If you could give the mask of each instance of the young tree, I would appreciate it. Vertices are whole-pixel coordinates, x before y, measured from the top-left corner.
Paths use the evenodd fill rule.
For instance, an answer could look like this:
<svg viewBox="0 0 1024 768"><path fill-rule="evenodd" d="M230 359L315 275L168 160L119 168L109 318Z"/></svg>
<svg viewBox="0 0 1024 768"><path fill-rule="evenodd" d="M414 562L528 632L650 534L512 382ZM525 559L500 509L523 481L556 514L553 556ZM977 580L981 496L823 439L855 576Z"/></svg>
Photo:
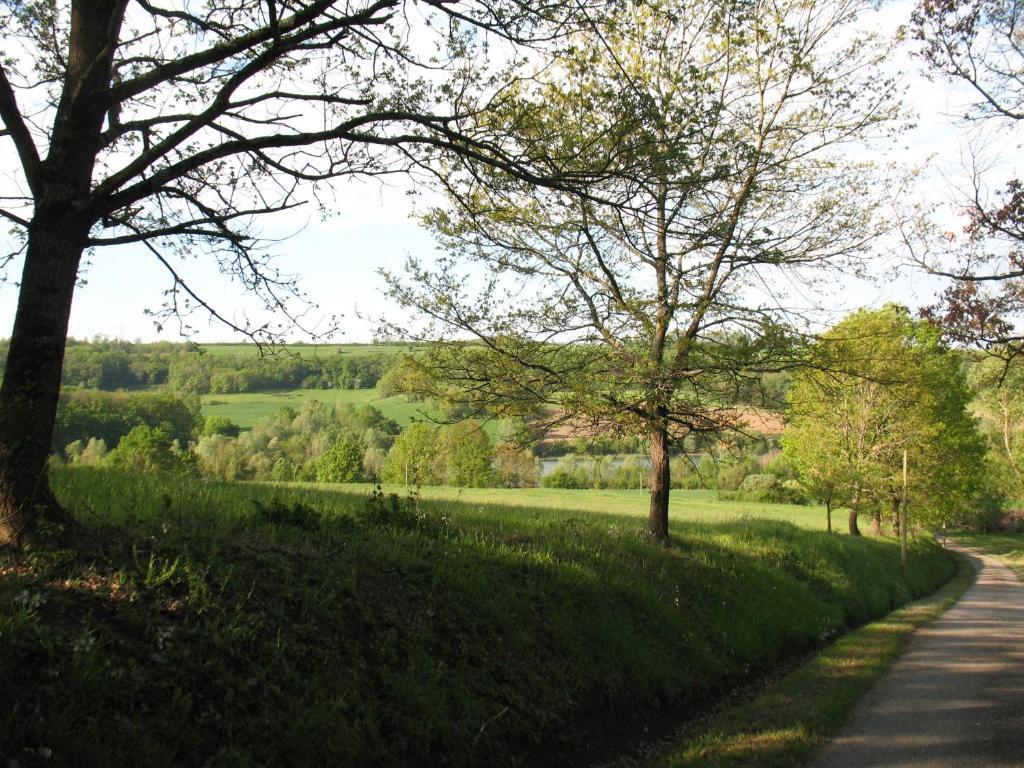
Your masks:
<svg viewBox="0 0 1024 768"><path fill-rule="evenodd" d="M140 424L132 429L119 443L117 447L110 455L110 461L114 466L138 472L167 471L191 472L195 467L194 456L181 450L173 439L162 429Z"/></svg>
<svg viewBox="0 0 1024 768"><path fill-rule="evenodd" d="M832 534L833 526L832 517L833 511L848 502L852 485L847 478L847 463L841 453L838 441L823 438L819 425L809 418L800 418L793 421L787 428L782 439L783 450L787 459L796 472L808 496L824 505L826 509L827 532ZM851 511L850 532L856 536L859 532L856 521L856 509ZM804 411L804 416L809 412L809 408Z"/></svg>
<svg viewBox="0 0 1024 768"><path fill-rule="evenodd" d="M781 285L860 253L876 232L870 169L850 161L840 147L881 130L894 113L892 85L872 67L884 53L867 37L841 35L863 5L845 0L785 0L778 2L715 0L660 0L624 6L609 24L574 38L571 52L529 80L493 119L533 146L544 141L548 157L572 159L559 172L599 177L581 195L527 185L501 170L449 164L444 181L450 205L425 217L449 251L433 268L413 259L405 276L390 276L393 297L429 320L426 329L406 335L442 341L414 361L445 398L483 403L502 416L519 415L538 421L541 412L592 431L639 434L647 438L652 466L649 530L658 538L668 537L669 454L672 443L690 433L714 432L736 425L737 414L722 404L745 370L775 368L788 355Z"/></svg>
<svg viewBox="0 0 1024 768"><path fill-rule="evenodd" d="M495 477L493 465L494 459L494 452L488 436L476 420L462 420L446 426L441 430L438 460L443 470L443 480L446 484L461 487L485 487L493 484Z"/></svg>
<svg viewBox="0 0 1024 768"><path fill-rule="evenodd" d="M970 396L958 357L942 345L939 331L931 324L913 320L905 308L889 305L878 311L857 311L822 336L812 353L812 365L795 374L783 447L807 487L820 499L849 504L849 533L859 535L858 515L866 508L871 510L876 531L880 529L882 509L888 505L897 513L902 489L902 458L904 450L909 452L911 472L910 499L919 523L940 522L964 516L980 493L984 472L984 445L967 408Z"/></svg>
<svg viewBox="0 0 1024 768"><path fill-rule="evenodd" d="M437 427L420 422L416 422L409 425L397 436L388 454L381 471L381 477L384 482L409 485L434 485L443 483L443 475L439 466L439 436Z"/></svg>
<svg viewBox="0 0 1024 768"><path fill-rule="evenodd" d="M316 482L331 483L347 483L359 481L362 469L362 453L356 446L349 442L342 441L337 443L324 453L316 462Z"/></svg>
<svg viewBox="0 0 1024 768"><path fill-rule="evenodd" d="M70 522L50 493L45 470L58 395L70 307L83 253L103 247L141 243L168 271L172 284L162 316L201 307L228 325L257 339L273 338L276 324L234 325L185 282L173 256L203 252L287 323L297 319L289 299L296 294L295 282L271 266L249 227L253 219L320 199L334 178L353 174L382 174L404 169L413 145L450 150L518 172L526 149L493 136L477 118L502 82L472 64L486 59L488 40L497 36L513 44L550 39L585 2L536 4L513 0L229 0L181 4L150 0L18 0L0 3L0 38L4 54L0 67L0 142L18 161L17 177L3 190L1 216L14 230L24 258L18 304L0 397L0 544L29 537L41 513L60 523Z"/></svg>
<svg viewBox="0 0 1024 768"><path fill-rule="evenodd" d="M533 487L537 486L539 477L538 460L528 448L523 448L513 443L505 442L496 447L494 454L494 472L500 485L511 488Z"/></svg>

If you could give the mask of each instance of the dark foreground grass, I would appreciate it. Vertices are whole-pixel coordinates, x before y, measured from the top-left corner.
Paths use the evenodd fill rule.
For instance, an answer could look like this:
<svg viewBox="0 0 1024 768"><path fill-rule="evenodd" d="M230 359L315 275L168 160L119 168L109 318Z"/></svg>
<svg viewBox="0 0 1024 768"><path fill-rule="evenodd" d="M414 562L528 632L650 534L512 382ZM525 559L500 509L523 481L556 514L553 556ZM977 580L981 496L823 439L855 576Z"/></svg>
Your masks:
<svg viewBox="0 0 1024 768"><path fill-rule="evenodd" d="M958 572L946 585L932 595L893 612L846 635L794 671L751 699L730 707L681 740L681 746L665 748L649 761L648 768L792 768L803 765L838 733L855 704L891 667L914 630L936 618L956 601L973 581L974 571L967 559L957 556Z"/></svg>
<svg viewBox="0 0 1024 768"><path fill-rule="evenodd" d="M668 549L646 540L637 521L613 515L503 510L448 503L407 503L286 489L66 469L54 476L56 491L84 523L85 543L74 549L39 548L24 555L0 554L0 753L22 765L336 765L365 766L573 765L615 748L650 721L693 714L745 681L943 583L955 566L945 553L928 540L913 542L913 568L902 578L896 543L827 535L764 519L683 526Z"/></svg>

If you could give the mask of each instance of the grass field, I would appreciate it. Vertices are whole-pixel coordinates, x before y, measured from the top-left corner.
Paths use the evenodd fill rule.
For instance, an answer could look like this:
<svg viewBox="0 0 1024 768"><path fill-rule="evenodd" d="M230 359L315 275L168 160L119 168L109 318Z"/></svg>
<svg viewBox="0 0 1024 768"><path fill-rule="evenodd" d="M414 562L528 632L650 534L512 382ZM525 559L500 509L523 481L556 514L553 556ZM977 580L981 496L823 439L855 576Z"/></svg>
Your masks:
<svg viewBox="0 0 1024 768"><path fill-rule="evenodd" d="M1005 533L1001 534L969 533L955 533L954 538L966 546L979 550L985 554L997 556L1001 559L1024 580L1024 534Z"/></svg>
<svg viewBox="0 0 1024 768"><path fill-rule="evenodd" d="M299 389L284 391L204 395L201 399L203 416L223 416L243 428L250 428L257 420L274 414L284 407L290 407L298 410L304 402L315 400L330 404L370 405L378 409L385 417L393 420L403 428L412 421L440 417L439 412L424 402L412 402L403 395L382 398L377 389ZM482 427L494 443L500 429L500 422L492 420L485 423Z"/></svg>
<svg viewBox="0 0 1024 768"><path fill-rule="evenodd" d="M464 488L437 486L419 488L418 493L422 499L455 502L470 505L502 508L513 513L517 511L549 510L561 513L595 513L629 517L637 521L646 520L651 496L648 492L635 490L578 490L547 488L508 489L504 488ZM824 531L826 527L825 507L726 501L718 500L716 491L702 490L673 490L670 495L670 520L710 523L731 521L744 518L781 520L807 529ZM356 494L366 498L375 486L368 484L305 486L331 489L343 494ZM384 493L405 496L412 490L402 485L383 485Z"/></svg>
<svg viewBox="0 0 1024 768"><path fill-rule="evenodd" d="M353 357L380 354L398 354L415 352L423 348L422 345L388 344L341 344L333 345L289 344L277 349L277 354L290 354L305 357L324 357L339 354ZM212 355L219 356L257 356L260 350L253 344L213 344L200 344L201 349Z"/></svg>
<svg viewBox="0 0 1024 768"><path fill-rule="evenodd" d="M892 540L831 536L786 522L747 517L726 522L677 524L670 547L649 540L637 515L422 499L417 503L322 489L208 482L176 476L128 475L106 470L54 470L53 489L85 527L73 546L39 544L26 553L0 552L0 690L18 692L0 706L0 752L24 765L149 765L565 766L616 755L653 720L696 714L731 690L944 582L954 564L932 541L914 540L909 572L900 569L898 544ZM723 520L743 510L721 508Z"/></svg>
<svg viewBox="0 0 1024 768"><path fill-rule="evenodd" d="M276 413L283 407L300 408L305 401L316 400L329 404L346 403L354 405L372 405L403 427L412 420L437 415L424 403L410 402L405 396L381 397L377 389L358 389L354 390L338 389L321 390L313 389L299 389L295 390L255 393L221 394L206 395L202 397L202 415L207 416L215 415L225 417L244 428L250 428L256 420Z"/></svg>

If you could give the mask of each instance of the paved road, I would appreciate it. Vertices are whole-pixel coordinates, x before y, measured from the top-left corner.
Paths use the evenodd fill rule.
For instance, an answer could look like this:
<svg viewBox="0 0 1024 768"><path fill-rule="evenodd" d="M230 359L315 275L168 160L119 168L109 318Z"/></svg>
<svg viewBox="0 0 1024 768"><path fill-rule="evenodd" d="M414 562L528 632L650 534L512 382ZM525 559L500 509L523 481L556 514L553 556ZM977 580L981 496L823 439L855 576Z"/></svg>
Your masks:
<svg viewBox="0 0 1024 768"><path fill-rule="evenodd" d="M819 755L812 768L1024 768L1024 586L1013 573L996 559L967 552L979 573L976 582L958 603L933 624L915 633L893 671L863 698L838 738Z"/></svg>

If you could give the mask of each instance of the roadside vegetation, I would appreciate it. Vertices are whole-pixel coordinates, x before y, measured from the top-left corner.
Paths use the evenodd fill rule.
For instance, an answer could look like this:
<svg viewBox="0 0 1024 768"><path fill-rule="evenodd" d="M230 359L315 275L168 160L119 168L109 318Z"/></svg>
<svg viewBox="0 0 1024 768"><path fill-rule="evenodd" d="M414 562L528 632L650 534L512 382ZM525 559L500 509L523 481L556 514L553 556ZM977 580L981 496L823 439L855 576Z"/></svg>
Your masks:
<svg viewBox="0 0 1024 768"><path fill-rule="evenodd" d="M902 576L895 542L830 536L782 522L731 517L724 509L719 522L680 524L668 548L646 537L638 517L483 505L197 481L177 476L79 468L54 471L54 487L85 527L74 548L41 546L2 554L0 628L5 650L0 666L2 688L20 691L0 720L0 752L28 765L50 761L79 764L238 765L318 761L359 765L561 765L584 749L618 749L652 719L697 711L733 688L943 583L955 566L943 551L926 539L915 540L910 571Z"/></svg>
<svg viewBox="0 0 1024 768"><path fill-rule="evenodd" d="M706 719L679 736L675 744L661 748L647 764L649 768L795 768L804 764L838 732L856 703L892 667L913 631L935 619L956 602L973 581L975 575L967 558L957 557L958 570L952 579L935 593L855 630L775 682Z"/></svg>

